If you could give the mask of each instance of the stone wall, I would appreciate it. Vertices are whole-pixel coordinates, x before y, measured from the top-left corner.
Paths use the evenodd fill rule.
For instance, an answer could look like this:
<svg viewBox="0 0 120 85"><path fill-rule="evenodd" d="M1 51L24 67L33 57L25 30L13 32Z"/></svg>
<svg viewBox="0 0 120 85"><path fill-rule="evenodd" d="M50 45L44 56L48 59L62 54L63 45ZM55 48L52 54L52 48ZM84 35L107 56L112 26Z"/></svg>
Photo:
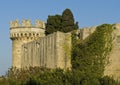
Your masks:
<svg viewBox="0 0 120 85"><path fill-rule="evenodd" d="M21 62L22 64L21 59L21 46L26 43L33 41L41 37L44 37L45 35L45 28L44 23L37 20L36 22L36 26L32 26L31 22L28 20L23 20L22 22L22 26L21 23L18 22L18 20L14 20L16 21L11 21L10 24L10 38L12 41L12 66L17 68L21 68Z"/></svg>
<svg viewBox="0 0 120 85"><path fill-rule="evenodd" d="M22 48L22 68L28 67L33 66L31 67L37 66L41 67L54 68L59 68L66 69L71 67L71 34L69 33L56 32L54 33L49 35L45 37L41 38L37 40L23 45Z"/></svg>
<svg viewBox="0 0 120 85"><path fill-rule="evenodd" d="M79 30L75 30L76 36L77 34L77 39L85 40L83 39L85 39L96 30L96 26L95 26L88 28L89 27L81 28Z"/></svg>
<svg viewBox="0 0 120 85"><path fill-rule="evenodd" d="M42 22L37 20L36 22L36 26L32 26L32 25L29 20L24 20L22 23L22 25L19 24L17 20L12 22L11 23L10 33L10 37L12 41L12 65L13 67L22 68L20 67L24 68L32 66L32 67L37 66L41 67L54 68L60 68L64 69L71 68L71 33L68 33L56 32L47 36L45 36L45 26ZM108 57L109 57L110 62L106 67L104 72L104 76L105 75L113 76L116 79L120 80L120 24L114 24L113 28L114 28L113 36L114 34L115 36L115 38L113 42L113 48L111 52ZM82 28L76 31L77 38L84 40L85 39L96 30L96 25L95 27L87 28Z"/></svg>
<svg viewBox="0 0 120 85"><path fill-rule="evenodd" d="M113 45L112 50L108 56L109 60L109 64L107 65L106 66L104 73L104 75L108 75L112 77L116 80L119 80L120 82L120 24L114 24L113 29L114 27L113 37L114 35Z"/></svg>
<svg viewBox="0 0 120 85"><path fill-rule="evenodd" d="M104 75L107 75L112 77L116 80L119 80L120 82L120 24L118 23L113 25L114 30L113 33L113 37L114 37L112 50L108 56L109 60L109 62L105 67ZM78 39L84 40L85 39L96 30L96 26L89 28L82 28L76 31L77 35L78 35Z"/></svg>

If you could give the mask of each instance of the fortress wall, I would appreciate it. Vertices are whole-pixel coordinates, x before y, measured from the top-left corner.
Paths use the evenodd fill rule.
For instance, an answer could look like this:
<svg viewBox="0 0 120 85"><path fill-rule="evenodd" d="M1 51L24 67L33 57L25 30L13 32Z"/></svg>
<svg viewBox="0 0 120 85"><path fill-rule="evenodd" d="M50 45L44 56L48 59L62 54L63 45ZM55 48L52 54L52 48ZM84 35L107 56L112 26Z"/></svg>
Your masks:
<svg viewBox="0 0 120 85"><path fill-rule="evenodd" d="M109 59L109 64L106 66L104 74L107 75L112 76L115 80L119 80L120 82L120 36L117 36L113 43L113 47L111 52L109 56L108 55Z"/></svg>
<svg viewBox="0 0 120 85"><path fill-rule="evenodd" d="M45 24L39 21L36 22L36 26L33 26L31 25L29 20L25 20L22 22L22 26L19 26L17 19L16 21L11 22L10 31L10 37L12 41L12 65L13 67L22 68L20 67L24 68L32 66L32 67L37 66L51 68L60 68L64 69L71 68L71 34L69 33L56 32L47 36L46 37L44 33L45 29ZM109 65L107 65L105 69L104 74L105 75L113 76L113 78L120 80L120 24L115 24L113 27L115 28L114 33L115 37L116 36L113 43L113 47L112 51L109 55L110 62ZM94 27L88 28L84 28L77 30L76 31L77 38L83 40L86 38L96 30L96 26Z"/></svg>
<svg viewBox="0 0 120 85"><path fill-rule="evenodd" d="M109 57L109 61L108 65L106 65L104 73L104 75L108 75L112 77L116 80L119 80L120 82L120 37L118 36L117 36L113 43L113 47L111 52L110 53L108 57Z"/></svg>
<svg viewBox="0 0 120 85"><path fill-rule="evenodd" d="M35 41L31 42L27 44L24 44L22 47L22 67L37 66L51 68L57 68L55 67L62 68L70 68L71 66L71 53L70 55L71 47L71 34L69 33L56 32L56 33L51 34L45 37L39 39Z"/></svg>
<svg viewBox="0 0 120 85"><path fill-rule="evenodd" d="M14 42L12 42L12 56L17 55L17 57L12 57L12 61L16 61L14 62L12 62L13 67L16 67L16 64L19 69L21 67L20 63L22 62L18 60L21 60L21 55L20 57L21 51L20 47L21 49L20 45L23 43L19 42L19 40L14 40ZM18 46L18 44L19 44L19 45Z"/></svg>
<svg viewBox="0 0 120 85"><path fill-rule="evenodd" d="M113 27L115 28L113 34L113 35L115 38L113 42L113 45L112 50L109 55L108 58L109 56L109 63L106 67L104 73L104 75L108 75L113 77L115 80L119 80L120 82L120 24L115 24Z"/></svg>
<svg viewBox="0 0 120 85"><path fill-rule="evenodd" d="M29 39L26 40L26 38L17 38L13 40L12 43L12 57L13 55L12 59L13 63L12 61L12 66L14 67L21 68L21 53L22 49L21 51L21 46L25 43L31 42L33 40Z"/></svg>
<svg viewBox="0 0 120 85"><path fill-rule="evenodd" d="M76 30L77 38L83 40L85 39L96 30L96 26L89 28L88 27L82 28L78 30Z"/></svg>
<svg viewBox="0 0 120 85"><path fill-rule="evenodd" d="M114 24L113 27L114 28L113 35L115 38L113 42L113 46L112 50L108 56L109 58L109 63L110 64L106 65L104 73L104 75L107 75L112 77L116 80L119 80L120 82L120 24L118 23L119 24ZM79 30L79 34L80 34L79 38L83 40L86 38L96 30L96 26L89 28L84 28Z"/></svg>
<svg viewBox="0 0 120 85"><path fill-rule="evenodd" d="M82 29L81 29L80 33L81 31L81 39L83 40L90 35L90 28L84 28Z"/></svg>
<svg viewBox="0 0 120 85"><path fill-rule="evenodd" d="M17 68L21 68L22 63L23 64L21 60L22 60L21 55L22 51L21 46L26 43L33 41L41 37L44 37L45 36L44 32L45 34L45 23L39 20L36 20L35 25L36 26L33 26L30 20L22 20L22 23L21 23L17 20L13 20L15 21L11 21L10 24L10 38L12 41L12 66ZM25 64L30 64L27 62L33 62L30 60L31 56L32 55L27 55L27 54L24 56L28 56L29 61L26 61ZM30 52L32 51L28 50L30 54ZM24 49L22 50L26 50L28 49ZM31 46L30 48L32 48Z"/></svg>
<svg viewBox="0 0 120 85"><path fill-rule="evenodd" d="M26 43L33 41L41 37L44 37L45 36L44 32L45 30L44 29L29 27L31 28L26 27L22 28L20 27L16 27L18 28L10 28L10 37L12 41L12 66L17 68L21 68L21 63L22 65L21 58L22 60L21 55L21 50L22 52L21 47L21 46Z"/></svg>
<svg viewBox="0 0 120 85"><path fill-rule="evenodd" d="M69 34L65 33L67 34L63 33L65 34L61 33L58 33L57 36L58 37L57 40L57 53L58 51L57 56L58 56L57 59L58 57L57 61L58 59L57 63L57 67L59 67L65 69L72 67L71 66L71 34L67 33Z"/></svg>

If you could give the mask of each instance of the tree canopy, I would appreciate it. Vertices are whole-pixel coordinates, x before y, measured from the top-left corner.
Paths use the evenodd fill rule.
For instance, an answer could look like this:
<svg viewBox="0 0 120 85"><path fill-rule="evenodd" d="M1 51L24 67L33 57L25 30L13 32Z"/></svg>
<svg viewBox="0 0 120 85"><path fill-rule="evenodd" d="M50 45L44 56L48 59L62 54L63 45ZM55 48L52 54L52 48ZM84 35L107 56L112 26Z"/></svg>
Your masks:
<svg viewBox="0 0 120 85"><path fill-rule="evenodd" d="M50 34L59 30L60 31L62 27L62 22L61 24L62 19L61 15L56 15L54 16L48 16L47 22L46 25L46 34Z"/></svg>
<svg viewBox="0 0 120 85"><path fill-rule="evenodd" d="M63 32L67 32L78 29L78 22L74 23L74 17L70 9L65 9L62 14L62 22L63 28ZM77 26L76 27L76 25L77 25Z"/></svg>
<svg viewBox="0 0 120 85"><path fill-rule="evenodd" d="M57 31L66 32L64 33L69 32L71 32L69 31L75 30L79 28L78 23L79 22L74 23L74 17L70 9L65 9L62 14L63 15L55 15L51 16L49 15L47 20L46 27L46 32L45 30L46 35L50 34Z"/></svg>

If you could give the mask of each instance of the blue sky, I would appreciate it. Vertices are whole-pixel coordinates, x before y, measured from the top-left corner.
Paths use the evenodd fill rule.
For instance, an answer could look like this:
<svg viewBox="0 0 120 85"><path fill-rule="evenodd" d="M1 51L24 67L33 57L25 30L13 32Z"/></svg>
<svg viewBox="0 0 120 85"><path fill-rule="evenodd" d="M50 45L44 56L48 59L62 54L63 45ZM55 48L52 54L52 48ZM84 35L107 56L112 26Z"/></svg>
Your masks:
<svg viewBox="0 0 120 85"><path fill-rule="evenodd" d="M120 22L120 0L0 0L0 40L0 75L1 75L5 74L12 64L12 43L10 39L9 38L9 27L10 29L9 23L12 19L13 20L17 19L21 21L23 19L29 19L34 23L36 19L39 19L45 21L47 20L48 15L62 14L63 10L64 10L67 8L71 9L72 12L74 16L75 20L79 22L79 26L80 28L85 27L89 27L97 25L100 25L104 23L109 23L111 24Z"/></svg>

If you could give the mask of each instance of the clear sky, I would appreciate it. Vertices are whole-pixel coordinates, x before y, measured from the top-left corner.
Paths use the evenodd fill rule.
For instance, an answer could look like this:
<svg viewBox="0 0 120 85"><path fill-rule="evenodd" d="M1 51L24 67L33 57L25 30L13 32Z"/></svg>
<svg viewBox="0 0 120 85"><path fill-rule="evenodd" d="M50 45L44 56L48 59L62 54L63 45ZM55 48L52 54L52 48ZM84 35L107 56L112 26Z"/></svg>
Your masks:
<svg viewBox="0 0 120 85"><path fill-rule="evenodd" d="M48 15L62 14L63 10L64 10L67 8L71 9L72 12L74 16L75 21L77 21L79 22L79 26L80 28L85 27L89 27L97 25L100 25L104 23L109 23L111 24L120 22L120 0L0 0L0 75L1 75L5 74L12 64L12 44L10 39L9 38L9 27L10 29L9 23L12 19L13 20L17 19L21 21L23 19L29 19L34 23L36 19L39 19L45 21L47 20Z"/></svg>

